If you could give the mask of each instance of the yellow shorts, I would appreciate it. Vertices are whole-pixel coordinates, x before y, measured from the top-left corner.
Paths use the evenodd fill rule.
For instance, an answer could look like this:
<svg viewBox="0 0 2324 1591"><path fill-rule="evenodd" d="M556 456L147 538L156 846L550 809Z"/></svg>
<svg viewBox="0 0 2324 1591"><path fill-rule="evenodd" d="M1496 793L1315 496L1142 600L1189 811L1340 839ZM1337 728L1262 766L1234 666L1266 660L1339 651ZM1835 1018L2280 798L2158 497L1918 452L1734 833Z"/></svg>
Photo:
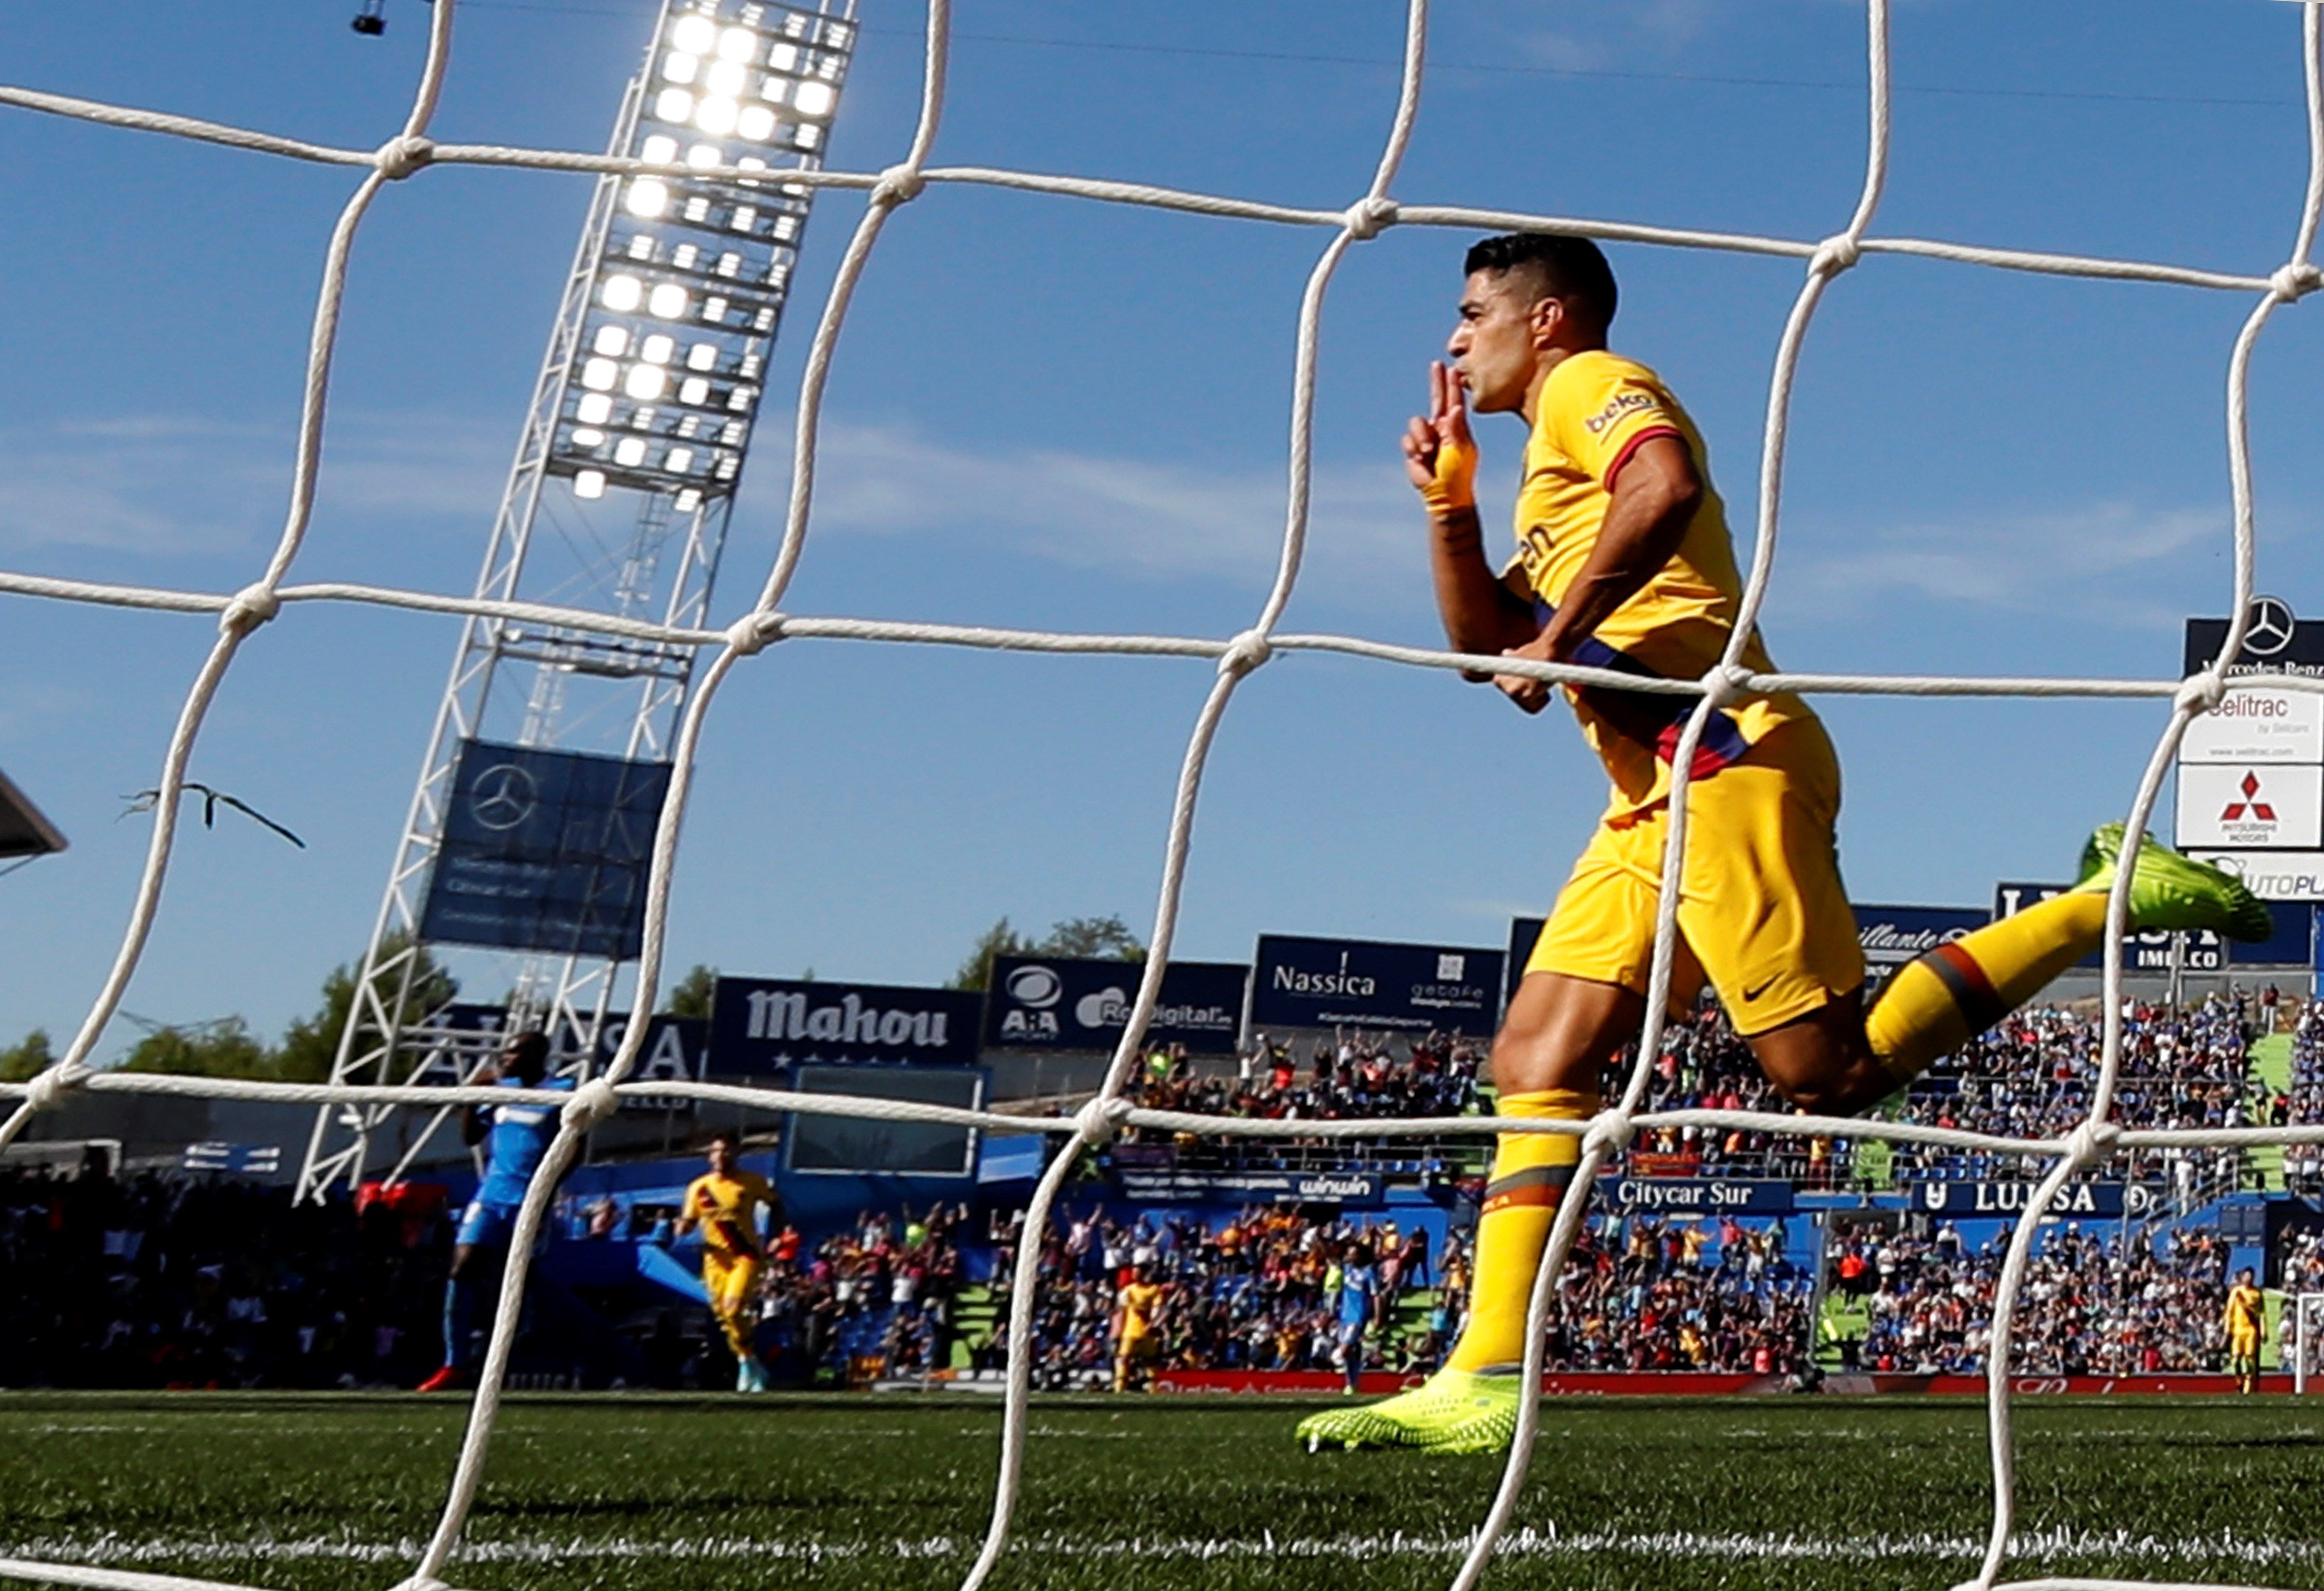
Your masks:
<svg viewBox="0 0 2324 1591"><path fill-rule="evenodd" d="M2260 1356L2261 1336L2258 1331L2246 1332L2230 1330L2229 1346L2231 1356L2245 1359L2255 1359Z"/></svg>
<svg viewBox="0 0 2324 1591"><path fill-rule="evenodd" d="M1865 970L1853 915L1839 873L1835 835L1840 786L1837 759L1820 722L1807 718L1780 725L1737 762L1690 786L1688 832L1672 991L1674 1000L1692 1000L1708 977L1740 1035L1756 1035L1804 1016L1862 985ZM1602 823L1564 886L1525 968L1619 986L1643 994L1647 987L1668 822L1667 803Z"/></svg>
<svg viewBox="0 0 2324 1591"><path fill-rule="evenodd" d="M702 1253L702 1274L712 1311L722 1319L739 1314L751 1301L761 1264L757 1256L746 1254L726 1254L706 1246Z"/></svg>

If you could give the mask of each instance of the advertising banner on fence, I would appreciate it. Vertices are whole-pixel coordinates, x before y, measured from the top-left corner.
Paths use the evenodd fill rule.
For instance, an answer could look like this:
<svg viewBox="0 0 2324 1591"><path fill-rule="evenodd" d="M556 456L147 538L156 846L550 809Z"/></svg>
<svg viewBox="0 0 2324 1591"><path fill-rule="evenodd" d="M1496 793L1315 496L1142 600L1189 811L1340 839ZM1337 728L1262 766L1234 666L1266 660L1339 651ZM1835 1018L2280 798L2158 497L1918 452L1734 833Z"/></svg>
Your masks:
<svg viewBox="0 0 2324 1591"><path fill-rule="evenodd" d="M2181 935L2167 932L2134 933L2125 937L2121 963L2126 970L2167 971L2172 965L2172 942L2182 937L2187 941L2180 968L2186 971L2209 972L2222 970L2227 962L2227 942L2215 933L2206 930ZM1996 921L2066 891L2068 885L2012 881L1997 884L1992 916ZM2095 952L2076 965L2089 970L2103 966L2103 955Z"/></svg>
<svg viewBox="0 0 2324 1591"><path fill-rule="evenodd" d="M1852 905L1853 912L1865 960L1870 966L1903 966L1942 944L1950 943L1990 923L1990 913L1974 908L1916 906Z"/></svg>
<svg viewBox="0 0 2324 1591"><path fill-rule="evenodd" d="M1950 1181L1914 1183L1908 1190L1910 1208L1928 1213L1958 1218L2016 1216L2024 1211L2036 1184L2032 1181L1986 1182ZM2051 1216L2071 1219L2138 1217L2156 1207L2166 1196L2164 1189L2143 1184L2077 1182L2065 1186L2050 1208Z"/></svg>
<svg viewBox="0 0 2324 1591"><path fill-rule="evenodd" d="M469 740L463 743L446 806L440 848L430 872L420 933L424 940L631 961L640 954L650 852L669 778L669 765Z"/></svg>
<svg viewBox="0 0 2324 1591"><path fill-rule="evenodd" d="M1257 1028L1355 1026L1416 1032L1432 1029L1484 1036L1495 1028L1504 957L1499 950L1263 934L1259 941L1250 993L1250 1020Z"/></svg>
<svg viewBox="0 0 2324 1591"><path fill-rule="evenodd" d="M788 1073L796 1066L890 1064L967 1066L975 1062L982 997L973 991L814 981L720 977L716 983L709 1044L709 1068L715 1074L770 1076Z"/></svg>
<svg viewBox="0 0 2324 1591"><path fill-rule="evenodd" d="M1784 1180L1633 1177L1600 1180L1600 1191L1609 1209L1650 1212L1700 1214L1777 1214L1792 1212L1795 1206L1793 1185Z"/></svg>
<svg viewBox="0 0 2324 1591"><path fill-rule="evenodd" d="M1144 970L1143 963L1128 961L996 956L985 1005L983 1043L988 1047L1110 1051L1120 1035ZM1233 1054L1250 970L1237 964L1173 961L1165 970L1158 1005L1147 1032L1149 1044L1182 1044L1192 1054Z"/></svg>
<svg viewBox="0 0 2324 1591"><path fill-rule="evenodd" d="M2197 849L2189 853L2238 878L2255 895L2274 906L2296 903L2303 906L2324 901L2324 851L2253 852L2219 851ZM2236 960L2248 960L2239 945L2235 952ZM2279 915L2278 935L2284 931L2284 920Z"/></svg>
<svg viewBox="0 0 2324 1591"><path fill-rule="evenodd" d="M1198 1170L1178 1166L1174 1150L1168 1145L1120 1145L1111 1154L1112 1177L1126 1197L1145 1202L1310 1203L1370 1207L1382 1203L1385 1180L1379 1173L1333 1170L1292 1171L1245 1171Z"/></svg>
<svg viewBox="0 0 2324 1591"><path fill-rule="evenodd" d="M420 1051L418 1081L451 1083L466 1076L481 1062L497 1056L508 1024L505 1007L457 1001L443 1009L433 1022L408 1031L405 1043ZM629 1081L698 1081L704 1074L709 1025L705 1020L663 1016L651 1017L639 1060ZM630 1020L627 1012L606 1016L594 1053L588 1057L587 1076L598 1075L609 1065L626 1035ZM562 1025L549 1033L552 1073L575 1071L584 1058L576 1033ZM693 1109L692 1100L637 1096L622 1099L623 1111Z"/></svg>

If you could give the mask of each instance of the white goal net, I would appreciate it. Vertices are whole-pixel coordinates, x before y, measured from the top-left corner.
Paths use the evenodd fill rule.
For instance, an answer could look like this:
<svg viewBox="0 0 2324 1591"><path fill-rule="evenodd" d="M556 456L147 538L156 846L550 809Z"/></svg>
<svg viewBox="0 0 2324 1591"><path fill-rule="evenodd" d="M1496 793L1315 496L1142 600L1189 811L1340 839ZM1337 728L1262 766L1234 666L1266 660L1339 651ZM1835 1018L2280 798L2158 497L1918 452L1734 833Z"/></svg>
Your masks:
<svg viewBox="0 0 2324 1591"><path fill-rule="evenodd" d="M681 721L653 852L636 1008L648 1010L664 978L665 928L697 750L724 683L775 643L826 638L1046 652L1211 658L1218 670L1189 734L1170 814L1148 961L1102 1090L1076 1117L1033 1194L1013 1284L1000 1477L987 1538L964 1585L981 1586L1007 1547L1024 1458L1039 1231L1076 1156L1130 1125L1224 1136L1481 1136L1513 1128L1580 1136L1577 1191L1644 1127L1696 1127L1937 1145L2049 1163L2016 1224L1999 1283L1987 1363L1994 1517L1977 1587L1997 1585L2010 1544L2015 1509L2008 1361L2018 1294L2043 1214L2069 1180L2117 1152L2324 1141L2324 1127L2132 1131L2111 1120L2124 1044L2120 956L2131 869L2121 869L2109 902L2103 1057L2086 1120L2057 1140L2011 1139L1908 1124L1708 1109L1643 1111L1670 987L1689 771L1707 721L1738 694L1778 691L1921 696L2154 698L2172 708L2126 814L2130 834L2142 834L2188 722L2238 687L2223 667L2241 648L2254 585L2255 520L2246 428L2246 375L2255 345L2275 312L2324 285L2310 254L2324 202L2324 16L2313 2L2301 7L2310 173L2284 258L2242 273L1887 236L1874 230L1887 174L1890 87L1887 0L1868 0L1867 164L1859 200L1829 236L1796 239L1416 203L1396 196L1397 172L1421 108L1429 3L1410 0L1400 85L1371 182L1342 209L1308 209L1118 181L929 164L945 98L950 4L930 0L920 111L909 145L883 170L792 172L789 180L868 195L815 329L798 398L793 470L780 547L751 609L726 629L684 629L540 603L477 600L397 588L294 582L313 502L349 249L366 216L392 184L464 166L747 181L739 168L702 170L581 152L433 143L429 136L460 6L435 0L429 52L404 124L374 150L351 149L16 87L0 88L0 104L346 170L356 179L328 243L314 317L289 515L271 556L245 588L228 593L143 588L0 572L0 592L68 602L217 615L218 635L189 686L161 762L151 843L115 961L80 1027L55 1065L25 1084L1 1084L0 1147L75 1091L196 1094L291 1103L435 1106L511 1101L508 1089L298 1085L99 1071L89 1059L140 964L170 865L188 761L227 672L266 624L318 604L354 603L533 624L696 649L707 663ZM1123 1099L1168 961L1205 759L1230 702L1271 658L1289 651L1337 652L1406 667L1530 674L1553 682L1696 697L1673 762L1673 814L1646 1023L1627 1089L1590 1122L1502 1124L1490 1118L1277 1122L1134 1110ZM931 183L1001 186L1078 201L1174 210L1194 219L1311 228L1323 239L1300 302L1290 392L1288 475L1279 564L1263 606L1234 636L1072 634L791 614L782 605L812 528L822 397L853 290L886 226ZM1307 525L1318 328L1335 271L1351 249L1394 225L1543 233L1793 259L1803 273L1779 338L1765 410L1754 546L1740 612L1723 661L1695 681L1651 680L1582 667L1523 663L1277 629L1300 572ZM1820 304L1847 271L1897 254L1988 270L2153 283L2240 296L2251 304L2226 358L2225 415L2233 513L2228 634L2219 658L2188 678L2149 681L1752 674L1739 666L1775 570L1792 384ZM585 1132L627 1093L693 1097L754 1108L1025 1130L1025 1119L889 1100L630 1079L647 1032L635 1023L605 1073L574 1092L521 1095L562 1110L562 1126L524 1200L509 1252L526 1255ZM439 1524L403 1586L429 1591L447 1583L492 1438L528 1277L522 1262L507 1265L483 1374ZM1476 1585L1515 1516L1535 1445L1538 1410L1527 1400L1499 1487L1452 1585ZM1561 1208L1534 1293L1526 1370L1537 1385L1555 1282L1588 1207L1584 1192ZM65 1564L0 1561L0 1577L146 1591L210 1584ZM2324 691L2324 680L2271 676L2269 688Z"/></svg>

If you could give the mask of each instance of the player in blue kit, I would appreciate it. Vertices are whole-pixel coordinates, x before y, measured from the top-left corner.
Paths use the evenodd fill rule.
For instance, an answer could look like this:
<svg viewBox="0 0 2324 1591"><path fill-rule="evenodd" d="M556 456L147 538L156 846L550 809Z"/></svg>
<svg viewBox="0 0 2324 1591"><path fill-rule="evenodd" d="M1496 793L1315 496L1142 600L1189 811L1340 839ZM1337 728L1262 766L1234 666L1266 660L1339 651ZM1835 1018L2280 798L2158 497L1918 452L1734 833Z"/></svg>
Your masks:
<svg viewBox="0 0 2324 1591"><path fill-rule="evenodd" d="M471 1345L476 1292L498 1283L519 1209L528 1188L559 1126L559 1111L554 1106L513 1102L504 1105L470 1107L463 1119L463 1136L471 1146L483 1142L486 1150L485 1171L473 1199L462 1212L446 1290L444 1320L445 1357L443 1366L420 1384L419 1392L436 1392L471 1384L475 1375ZM533 1030L512 1036L503 1050L499 1068L484 1068L472 1081L508 1088L571 1090L571 1078L545 1081L550 1047L544 1034Z"/></svg>

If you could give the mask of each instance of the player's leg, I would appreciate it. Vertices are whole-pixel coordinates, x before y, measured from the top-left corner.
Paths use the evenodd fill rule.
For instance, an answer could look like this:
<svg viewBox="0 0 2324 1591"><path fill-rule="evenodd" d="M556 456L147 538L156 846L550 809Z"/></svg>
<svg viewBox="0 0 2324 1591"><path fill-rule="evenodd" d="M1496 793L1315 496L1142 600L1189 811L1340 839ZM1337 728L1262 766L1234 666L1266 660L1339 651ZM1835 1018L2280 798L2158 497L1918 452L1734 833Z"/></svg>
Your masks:
<svg viewBox="0 0 2324 1591"><path fill-rule="evenodd" d="M498 1267L491 1263L497 1245L504 1245L512 1221L509 1211L480 1200L474 1200L463 1209L446 1284L443 1316L444 1357L442 1366L416 1390L433 1393L467 1385L473 1379L473 1341L478 1293L498 1278Z"/></svg>
<svg viewBox="0 0 2324 1591"><path fill-rule="evenodd" d="M1499 1115L1508 1118L1582 1121L1596 1112L1600 1068L1637 1033L1652 943L1652 872L1637 856L1650 837L1602 829L1562 893L1494 1043L1491 1063ZM1499 1136L1479 1220L1468 1319L1444 1367L1419 1388L1380 1403L1317 1414L1301 1422L1296 1436L1310 1448L1410 1447L1445 1452L1489 1452L1505 1447L1515 1430L1527 1303L1554 1218L1579 1157L1579 1137L1570 1134L1504 1133ZM1690 996L1701 975L1688 956L1675 990Z"/></svg>
<svg viewBox="0 0 2324 1591"><path fill-rule="evenodd" d="M2081 879L2073 889L1932 951L1900 970L1868 1013L1860 1006L1861 960L1833 843L1840 786L1836 760L1818 722L1790 722L1699 787L1691 799L1687 886L1679 912L1682 930L1699 951L1731 1015L1773 1081L1794 1102L1816 1114L1849 1115L1867 1109L2034 996L2102 942L2107 897L2120 855L2120 830L2101 830L2085 851ZM2267 912L2230 878L2150 842L2142 848L2132 882L2132 920L2139 927L2210 927L2241 938L2267 932Z"/></svg>

